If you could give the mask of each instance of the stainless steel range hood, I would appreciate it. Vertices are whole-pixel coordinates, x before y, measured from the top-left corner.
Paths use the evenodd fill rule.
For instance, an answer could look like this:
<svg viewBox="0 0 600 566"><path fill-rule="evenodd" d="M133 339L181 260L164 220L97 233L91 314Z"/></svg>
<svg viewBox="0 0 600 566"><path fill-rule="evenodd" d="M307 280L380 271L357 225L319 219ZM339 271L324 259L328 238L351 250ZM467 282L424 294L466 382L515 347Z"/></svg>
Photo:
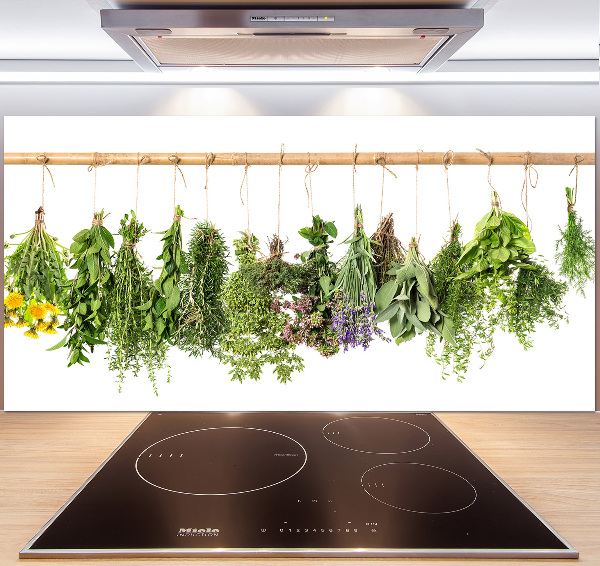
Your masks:
<svg viewBox="0 0 600 566"><path fill-rule="evenodd" d="M146 71L161 72L199 67L393 67L415 72L436 70L483 26L483 10L446 8L426 9L386 8L322 8L318 7L303 8L241 7L187 9L123 9L101 10L102 28Z"/></svg>

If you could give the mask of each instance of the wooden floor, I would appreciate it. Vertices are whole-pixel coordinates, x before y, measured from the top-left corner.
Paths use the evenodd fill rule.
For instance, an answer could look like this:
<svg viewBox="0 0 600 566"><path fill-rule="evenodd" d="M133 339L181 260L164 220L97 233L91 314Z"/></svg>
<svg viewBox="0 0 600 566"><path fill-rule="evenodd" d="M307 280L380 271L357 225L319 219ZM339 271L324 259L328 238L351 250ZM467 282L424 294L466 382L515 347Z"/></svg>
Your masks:
<svg viewBox="0 0 600 566"><path fill-rule="evenodd" d="M600 566L600 413L439 413L440 418L472 449L546 520L580 552L579 563ZM143 417L143 413L0 413L0 566L19 563L18 552L112 451ZM416 562L435 566L464 563L464 560L328 559L196 560L205 566L240 564L252 566L267 562L277 565L294 562L310 565L382 564ZM468 563L498 566L534 562L546 565L573 563L569 560L480 560ZM193 560L113 560L109 564L116 566L139 564L184 564ZM26 560L20 564L83 564L83 560L61 561Z"/></svg>

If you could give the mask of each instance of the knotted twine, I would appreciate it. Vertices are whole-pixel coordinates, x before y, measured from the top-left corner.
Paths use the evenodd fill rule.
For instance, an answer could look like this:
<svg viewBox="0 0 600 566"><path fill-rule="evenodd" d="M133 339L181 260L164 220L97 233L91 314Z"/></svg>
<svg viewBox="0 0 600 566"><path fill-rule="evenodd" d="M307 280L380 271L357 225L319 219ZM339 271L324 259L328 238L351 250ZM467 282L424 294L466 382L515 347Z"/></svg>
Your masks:
<svg viewBox="0 0 600 566"><path fill-rule="evenodd" d="M417 155L417 162L415 168L415 237L417 237L418 231L418 177L420 162L420 154L424 152L422 149L418 149L416 153ZM409 247L419 247L417 246L411 246L409 243Z"/></svg>
<svg viewBox="0 0 600 566"><path fill-rule="evenodd" d="M45 153L40 155L35 158L42 164L42 180L41 199L42 205L41 203L42 215L45 206L44 202L45 196L45 171L47 170L52 182L52 183L55 188L55 184L53 180L53 177L47 165L48 159ZM43 218L42 221L43 224Z"/></svg>
<svg viewBox="0 0 600 566"><path fill-rule="evenodd" d="M375 164L381 165L382 169L382 184L381 189L380 212L380 223L382 222L383 218L382 212L383 210L384 185L385 179L385 172L386 170L396 178L397 178L396 174L392 170L387 167L386 162L386 152L377 154L373 159Z"/></svg>
<svg viewBox="0 0 600 566"><path fill-rule="evenodd" d="M240 198L243 206L244 202L242 195L242 191L245 181L246 189L246 198L247 220L247 238L249 248L252 245L250 231L250 222L249 199L248 174L249 165L248 162L247 153L245 153L245 159L244 174L240 188Z"/></svg>
<svg viewBox="0 0 600 566"><path fill-rule="evenodd" d="M575 186L573 192L573 203L568 203L567 212L573 212L576 202L578 186L578 169L579 163L581 163L585 158L578 154L574 155L574 165L569 174L569 177L575 170Z"/></svg>
<svg viewBox="0 0 600 566"><path fill-rule="evenodd" d="M310 152L308 152L308 164L305 168L305 174L304 183L307 194L307 198L308 202L307 206L310 206L311 210L311 217L314 216L313 203L312 180L311 174L318 168L319 164L319 159L313 164L311 164L311 159ZM308 186L307 183L307 177L308 179Z"/></svg>
<svg viewBox="0 0 600 566"><path fill-rule="evenodd" d="M491 154L480 149L476 148L479 152L483 154L488 160L488 167L487 180L491 190L491 206L499 207L501 210L501 201L498 194L496 190L493 186L491 180L491 167L493 162L493 158Z"/></svg>
<svg viewBox="0 0 600 566"><path fill-rule="evenodd" d="M174 164L174 173L173 196L173 206L174 214L173 221L180 222L181 220L181 216L176 214L177 207L176 202L176 187L177 171L179 170L185 186L187 189L187 184L184 176L179 166L180 159L176 153L172 155L167 158Z"/></svg>
<svg viewBox="0 0 600 566"><path fill-rule="evenodd" d="M357 144L355 144L353 155L352 181L353 206L353 210L352 210L354 218L354 236L358 236L358 229L362 227L358 222L356 215L356 209L355 186L356 165L357 159Z"/></svg>
<svg viewBox="0 0 600 566"><path fill-rule="evenodd" d="M283 163L284 149L284 145L282 142L280 149L279 163L278 174L278 201L277 224L277 250L279 253L280 241L280 221L281 199L281 176Z"/></svg>
<svg viewBox="0 0 600 566"><path fill-rule="evenodd" d="M446 178L447 194L448 202L449 224L451 229L453 224L452 218L451 209L451 203L449 181L449 168L453 165L455 154L454 150L447 150L442 159L442 165L443 163ZM450 241L456 241L459 239L450 237Z"/></svg>
<svg viewBox="0 0 600 566"><path fill-rule="evenodd" d="M96 200L97 178L97 168L103 166L110 164L113 161L101 161L98 156L97 152L93 152L92 164L88 168L88 172L94 171L94 179L93 202L93 216L92 225L98 226L102 226L103 222L102 218L97 217L96 206Z"/></svg>
<svg viewBox="0 0 600 566"><path fill-rule="evenodd" d="M526 216L526 224L529 230L532 226L532 222L528 210L528 187L536 188L539 176L537 171L530 160L530 152L526 152L524 159L524 179L521 194L521 200ZM531 173L532 169L535 173L535 184L531 178Z"/></svg>
<svg viewBox="0 0 600 566"><path fill-rule="evenodd" d="M205 192L206 210L206 219L208 222L209 216L209 211L208 188L208 171L210 166L214 163L215 159L215 154L208 152L205 156L205 184L204 188Z"/></svg>

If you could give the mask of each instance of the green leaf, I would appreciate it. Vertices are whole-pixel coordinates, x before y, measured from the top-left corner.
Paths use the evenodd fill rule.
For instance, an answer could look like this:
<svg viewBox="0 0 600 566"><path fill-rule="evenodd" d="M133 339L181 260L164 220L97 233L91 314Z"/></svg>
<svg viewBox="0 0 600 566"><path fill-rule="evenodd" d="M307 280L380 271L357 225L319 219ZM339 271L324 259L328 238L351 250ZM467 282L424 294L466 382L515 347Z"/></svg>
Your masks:
<svg viewBox="0 0 600 566"><path fill-rule="evenodd" d="M485 225L486 228L491 229L499 227L501 223L501 218L493 213L488 220Z"/></svg>
<svg viewBox="0 0 600 566"><path fill-rule="evenodd" d="M88 234L89 233L89 229L84 229L77 233L73 238L74 241L79 242L85 242Z"/></svg>
<svg viewBox="0 0 600 566"><path fill-rule="evenodd" d="M166 301L166 309L170 312L174 311L179 305L180 301L180 291L178 287L174 286L171 293L167 296Z"/></svg>
<svg viewBox="0 0 600 566"><path fill-rule="evenodd" d="M328 276L323 276L319 278L319 285L324 292L327 293L329 292L331 284L331 278Z"/></svg>
<svg viewBox="0 0 600 566"><path fill-rule="evenodd" d="M46 349L46 351L50 351L59 349L63 347L66 343L69 337L67 333L58 343L51 347Z"/></svg>
<svg viewBox="0 0 600 566"><path fill-rule="evenodd" d="M337 236L338 232L333 222L328 222L324 224L324 228L327 233L333 238L335 239Z"/></svg>
<svg viewBox="0 0 600 566"><path fill-rule="evenodd" d="M392 318L398 311L401 306L399 302L394 302L382 311L376 318L376 322L383 322Z"/></svg>
<svg viewBox="0 0 600 566"><path fill-rule="evenodd" d="M474 233L475 236L485 228L488 220L489 220L492 215L492 211L490 211L479 221L475 228Z"/></svg>
<svg viewBox="0 0 600 566"><path fill-rule="evenodd" d="M388 307L395 295L398 289L398 284L395 280L391 280L383 285L375 295L375 312L377 313L381 312Z"/></svg>
<svg viewBox="0 0 600 566"><path fill-rule="evenodd" d="M104 226L100 226L100 230L103 238L108 244L111 248L114 248L114 239L111 233Z"/></svg>
<svg viewBox="0 0 600 566"><path fill-rule="evenodd" d="M91 284L97 281L99 274L98 264L97 261L98 259L96 255L90 254L92 255L87 255L86 259L86 263L88 271L89 271L90 275L89 283Z"/></svg>

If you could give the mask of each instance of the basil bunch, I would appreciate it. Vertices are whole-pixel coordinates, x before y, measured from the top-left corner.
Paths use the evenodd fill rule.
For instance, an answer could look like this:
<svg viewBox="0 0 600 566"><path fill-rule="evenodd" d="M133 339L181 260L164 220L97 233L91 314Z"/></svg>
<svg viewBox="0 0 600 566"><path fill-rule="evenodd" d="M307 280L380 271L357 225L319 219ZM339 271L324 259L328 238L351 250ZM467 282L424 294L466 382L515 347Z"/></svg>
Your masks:
<svg viewBox="0 0 600 566"><path fill-rule="evenodd" d="M489 276L495 279L509 277L515 269L520 267L529 268L527 264L523 263L536 249L527 226L513 214L501 210L498 201L498 195L494 191L491 211L484 216L476 226L473 239L463 248L458 264L472 263L472 267L467 271L457 276L459 279L470 278L475 275Z"/></svg>

